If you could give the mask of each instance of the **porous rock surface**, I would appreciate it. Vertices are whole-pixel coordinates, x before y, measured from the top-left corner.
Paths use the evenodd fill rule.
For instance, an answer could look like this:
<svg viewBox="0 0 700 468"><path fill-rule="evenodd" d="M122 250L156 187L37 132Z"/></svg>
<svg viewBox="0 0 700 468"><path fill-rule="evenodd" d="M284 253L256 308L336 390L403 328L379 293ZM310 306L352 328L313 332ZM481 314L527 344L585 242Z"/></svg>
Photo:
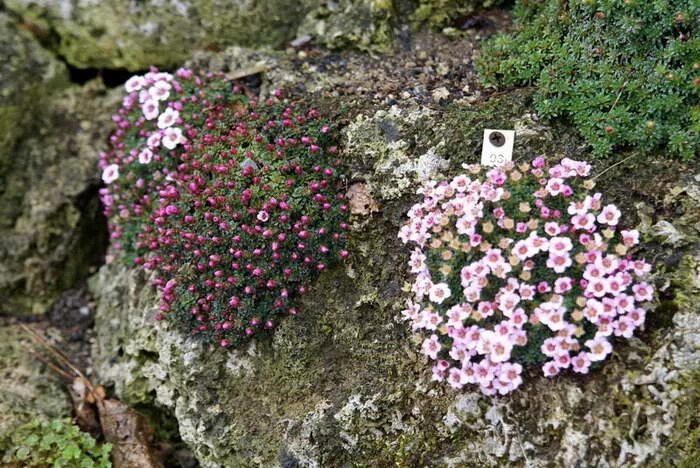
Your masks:
<svg viewBox="0 0 700 468"><path fill-rule="evenodd" d="M0 325L0 456L4 448L3 444L21 424L38 417L49 419L69 416L71 411L71 404L61 382L48 369L38 365L36 359L29 351L32 347L32 339L16 325Z"/></svg>
<svg viewBox="0 0 700 468"><path fill-rule="evenodd" d="M359 199L352 220L349 262L323 274L302 301L300 317L284 320L272 338L232 352L206 347L153 318L158 302L145 274L115 261L102 267L89 283L97 304L94 378L129 403L159 407L176 417L180 434L203 466L568 466L673 466L684 454L665 448L684 435L678 429L685 415L696 410L686 404L688 391L699 387L700 313L700 181L694 169L659 158L638 158L603 173L613 162L602 160L594 163L600 188L638 224L647 245L641 253L654 262L660 295L643 334L618 348L604 367L586 376L541 377L537 369L527 373L523 388L506 397L487 397L471 387L458 391L430 382L429 365L400 315L406 297L408 252L395 237L422 179L456 174L464 163L476 162L483 128L517 128L516 158L536 156L588 158L584 145L564 127L544 125L531 108L531 90L515 90L494 97L474 84L471 41L456 42L434 57L420 42L412 44L416 56L372 57L288 54L235 48L214 52L228 43L280 43L308 33L328 46L369 45L381 42L397 8L386 10L387 2L356 0L365 10L347 9L354 2L294 2L299 14L281 18L262 9L276 2L157 1L128 3L129 12L116 8L125 2L7 0L4 7L23 22L21 30L0 12L0 45L11 52L0 67L11 88L1 88L0 119L10 116L0 151L0 176L13 175L0 193L0 292L2 313L41 312L61 290L84 274L101 244L97 200L97 152L106 145L109 116L118 103L118 95L96 81L83 86L69 85L66 68L26 32L30 30L74 66L143 69L150 64L177 65L198 49L192 64L233 73L251 67L259 69L262 94L279 85L317 104L325 114L338 119L349 184ZM70 410L59 385L34 364L14 324L0 326L0 433L33 415L62 416ZM356 13L376 25L365 30L331 17L335 11Z"/></svg>
<svg viewBox="0 0 700 468"><path fill-rule="evenodd" d="M126 401L157 405L172 411L178 422L181 436L204 466L384 466L506 466L631 466L669 463L681 454L664 450L665 444L674 435L689 377L700 364L700 316L695 305L700 296L698 239L700 206L699 181L691 169L675 163L632 164L620 172L613 169L598 180L609 199L623 205L642 230L649 246L645 253L655 259L661 295L644 333L619 348L603 368L588 375L544 379L536 369L528 373L523 388L506 397L485 397L476 389L455 390L430 382L429 366L399 314L405 300L407 251L395 237L421 179L458 173L462 164L478 161L478 141L483 128L511 124L519 130L516 158L541 154L587 158L578 139L565 129L542 124L530 107L530 91L517 91L481 103L463 99L444 106L427 106L412 96L384 108L356 112L343 129L343 145L350 181L360 185L363 207L352 217L351 261L322 275L302 303L301 316L283 321L271 340L251 343L246 349L230 352L210 348L153 319L158 301L143 272L115 263L106 266L92 279L91 288L99 302L97 317L96 373ZM667 223L674 228L674 244L662 234ZM594 163L594 170L601 173L610 163Z"/></svg>
<svg viewBox="0 0 700 468"><path fill-rule="evenodd" d="M109 128L104 125L118 105L119 93L108 89L98 81L92 81L81 87L69 84L67 68L49 53L26 31L19 28L0 12L0 51L5 57L0 64L0 204L0 313L19 315L43 313L60 292L88 274L88 267L99 259L106 241L105 222L99 218L101 210L96 196L99 180L97 166L98 152L106 147Z"/></svg>

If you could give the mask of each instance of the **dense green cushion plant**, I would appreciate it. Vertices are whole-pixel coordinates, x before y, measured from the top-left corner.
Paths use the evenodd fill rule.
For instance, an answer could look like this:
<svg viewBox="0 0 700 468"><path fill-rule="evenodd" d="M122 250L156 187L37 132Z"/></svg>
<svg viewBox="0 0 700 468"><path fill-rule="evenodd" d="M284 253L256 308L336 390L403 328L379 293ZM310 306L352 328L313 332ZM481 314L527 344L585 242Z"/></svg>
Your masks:
<svg viewBox="0 0 700 468"><path fill-rule="evenodd" d="M235 347L257 333L272 330L284 315L296 315L295 297L305 293L311 281L334 262L350 255L344 248L348 230L343 173L332 127L316 110L299 107L276 91L266 100L249 99L240 88L217 73L198 73L183 68L172 74L153 71L130 78L125 84L126 96L113 119L117 128L111 137L112 149L100 155L100 166L105 187L100 192L112 239L111 254L155 272L153 282L160 292L160 311L154 318L176 322L183 330L224 347Z"/></svg>
<svg viewBox="0 0 700 468"><path fill-rule="evenodd" d="M644 153L664 147L669 155L686 160L693 159L700 148L700 42L700 2L691 0L519 0L515 7L515 30L510 34L502 34L487 43L477 66L486 82L503 86L535 85L537 89L535 101L538 112L546 118L567 117L590 144L595 155L607 156L617 148L633 148Z"/></svg>

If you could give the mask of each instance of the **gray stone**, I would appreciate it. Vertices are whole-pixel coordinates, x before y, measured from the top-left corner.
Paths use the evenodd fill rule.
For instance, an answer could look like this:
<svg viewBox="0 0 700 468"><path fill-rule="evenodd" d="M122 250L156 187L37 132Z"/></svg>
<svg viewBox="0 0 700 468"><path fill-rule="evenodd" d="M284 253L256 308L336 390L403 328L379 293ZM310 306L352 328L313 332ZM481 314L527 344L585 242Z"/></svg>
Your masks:
<svg viewBox="0 0 700 468"><path fill-rule="evenodd" d="M18 125L25 125L26 135L4 156L2 178L8 181L0 195L3 214L0 218L0 296L2 300L0 311L13 314L42 313L61 291L85 276L90 265L98 262L106 244L106 227L96 195L99 184L97 164L99 150L106 150L110 116L118 106L119 93L107 90L98 80L81 87L70 87L50 93L46 91L37 97L34 108L28 111L30 122L18 121Z"/></svg>
<svg viewBox="0 0 700 468"><path fill-rule="evenodd" d="M41 364L37 360L29 351L33 347L32 340L16 325L0 326L0 452L2 454L3 444L18 427L24 423L36 418L51 419L70 416L72 408L68 395L59 379Z"/></svg>
<svg viewBox="0 0 700 468"><path fill-rule="evenodd" d="M116 264L104 266L90 284L99 303L96 320L98 340L95 352L97 374L127 401L159 405L173 412L178 421L181 435L204 466L265 466L296 462L304 466L342 466L353 463L383 465L503 466L507 464L534 466L635 466L668 460L663 444L673 435L682 408L683 380L700 366L700 318L695 305L700 298L697 279L698 249L685 250L680 264L658 265L658 282L666 282L676 313L666 318L668 304L658 306L656 321L667 322L663 329L619 347L618 354L601 368L582 379L569 376L546 380L533 370L520 390L507 397L485 397L474 388L456 392L446 386L431 384L428 365L417 353L418 346L400 318L407 274L401 267L408 256L395 237L409 200L423 174L412 167L428 154L447 175L479 157L472 140L478 139L481 127L504 117L489 117L492 107L458 103L439 113L406 101L390 111L372 111L354 120L343 132L345 156L351 163L354 178L366 181L381 209L375 212L352 217L351 263L323 274L302 303L300 316L282 322L272 340L253 343L246 349L226 352L193 341L164 323L155 323L156 298L144 274ZM516 94L492 106L507 106L525 136L517 151L541 152L577 156L578 140L537 122ZM687 220L676 227L690 237L698 211L693 181L664 203L686 206ZM667 179L653 168L634 166L625 173L638 178L641 189L663 192ZM611 199L617 201L615 188L623 179L606 179ZM448 123L459 120L468 132L457 132ZM393 130L387 136L387 120Z"/></svg>

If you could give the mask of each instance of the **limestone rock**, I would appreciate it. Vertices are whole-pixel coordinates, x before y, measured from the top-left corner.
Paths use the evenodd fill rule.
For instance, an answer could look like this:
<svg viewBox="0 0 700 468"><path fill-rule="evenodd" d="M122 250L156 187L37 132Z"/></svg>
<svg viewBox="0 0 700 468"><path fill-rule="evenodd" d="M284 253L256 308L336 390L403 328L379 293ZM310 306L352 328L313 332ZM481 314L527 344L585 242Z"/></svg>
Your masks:
<svg viewBox="0 0 700 468"><path fill-rule="evenodd" d="M529 108L528 93L515 93L489 104L473 106L458 102L439 111L404 102L387 111L372 111L352 121L343 134L346 159L351 162L351 179L363 182L381 209L353 216L349 265L324 273L301 303L300 316L283 321L271 340L253 343L246 349L228 352L202 345L164 324L152 322L157 302L144 274L116 264L104 266L90 284L98 301L96 373L128 401L159 405L173 412L178 421L181 435L204 467L277 465L332 466L359 464L413 466L503 466L509 464L535 466L634 466L670 460L663 449L683 412L684 379L700 366L700 318L695 305L700 298L697 280L698 244L689 242L674 261L657 265L660 283L666 282L663 303L650 315L648 332L618 348L615 356L600 369L584 377L570 375L548 380L532 370L520 390L506 397L485 397L476 389L453 390L431 382L429 369L400 316L405 296L401 288L409 276L403 267L409 256L395 236L422 176L419 162L427 156L438 164L427 176L460 172L462 163L478 161L478 142L484 126L516 124L523 136L516 149L522 157L543 153L583 158L577 137L538 122ZM600 179L615 203L625 198L631 188L648 194L667 191L668 181L689 170L679 165L661 170L641 165L625 168L624 177ZM651 213L664 213L666 203L685 206L691 222L676 228L693 235L697 188L691 179L672 201L660 199ZM600 173L606 167L599 163L593 170ZM651 245L651 249L667 249L671 246ZM640 179L631 185L626 177Z"/></svg>
<svg viewBox="0 0 700 468"><path fill-rule="evenodd" d="M65 66L55 59L36 42L29 32L19 29L6 14L0 12L0 53L4 59L0 62L0 225L4 226L13 220L12 216L17 200L11 196L18 182L8 174L14 158L13 150L21 136L27 133L32 126L36 111L41 108L40 102L53 90L65 87L68 83L68 75Z"/></svg>
<svg viewBox="0 0 700 468"><path fill-rule="evenodd" d="M75 0L41 1L31 0L7 0L5 6L35 28L48 36L56 35L57 39L52 46L71 64L80 68L125 68L132 71L142 70L151 65L170 67L178 65L188 58L195 49L218 49L228 45L280 46L294 37L297 26L311 7L321 4L320 0L284 0L262 1L240 0L151 0L138 2Z"/></svg>
<svg viewBox="0 0 700 468"><path fill-rule="evenodd" d="M297 36L301 37L307 34L314 38L324 46L337 49L348 48L355 48L363 50L377 50L386 49L392 44L394 37L394 28L397 22L396 11L393 0L341 0L322 2L321 6L309 12L298 28Z"/></svg>
<svg viewBox="0 0 700 468"><path fill-rule="evenodd" d="M13 314L41 313L61 291L85 276L87 268L98 261L106 244L106 227L96 195L100 183L97 166L98 152L107 146L109 116L118 106L118 92L107 90L100 82L96 81L82 87L69 87L50 94L43 94L36 102L36 107L28 113L31 124L27 126L30 130L3 160L2 177L8 181L0 195L3 214L0 218L0 296L2 300L0 311Z"/></svg>
<svg viewBox="0 0 700 468"><path fill-rule="evenodd" d="M30 338L15 325L4 326L0 327L0 454L4 440L20 425L34 418L50 419L70 416L72 408L69 398L62 385L51 372L44 368L29 351L32 345Z"/></svg>

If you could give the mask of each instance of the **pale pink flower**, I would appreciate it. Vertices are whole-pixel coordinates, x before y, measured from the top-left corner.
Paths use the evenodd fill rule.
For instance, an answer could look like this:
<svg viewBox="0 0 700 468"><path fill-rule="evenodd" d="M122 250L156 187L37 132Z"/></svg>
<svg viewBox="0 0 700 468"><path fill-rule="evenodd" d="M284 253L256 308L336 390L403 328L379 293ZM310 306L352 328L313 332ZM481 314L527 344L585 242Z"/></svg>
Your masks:
<svg viewBox="0 0 700 468"><path fill-rule="evenodd" d="M603 338L595 338L595 339L586 341L585 346L589 348L590 352L589 351L588 356L591 361L601 361L605 359L612 351L612 346L607 339Z"/></svg>
<svg viewBox="0 0 700 468"><path fill-rule="evenodd" d="M433 284L429 291L429 297L432 302L439 304L441 304L443 301L451 296L451 292L448 285L445 283L436 283L438 284Z"/></svg>
<svg viewBox="0 0 700 468"><path fill-rule="evenodd" d="M460 175L455 177L450 184L452 188L459 192L465 192L469 186L471 180L465 175Z"/></svg>
<svg viewBox="0 0 700 468"><path fill-rule="evenodd" d="M491 302L485 301L483 301L478 304L477 309L477 310L482 317L490 317L492 314L493 316L494 308Z"/></svg>
<svg viewBox="0 0 700 468"><path fill-rule="evenodd" d="M623 316L613 323L614 331L615 336L621 336L627 339L631 338L636 328L635 324L629 317Z"/></svg>
<svg viewBox="0 0 700 468"><path fill-rule="evenodd" d="M514 327L518 328L522 328L526 324L528 320L527 316L522 308L518 308L510 315L509 323Z"/></svg>
<svg viewBox="0 0 700 468"><path fill-rule="evenodd" d="M574 201L570 203L567 209L567 213L571 215L586 215L591 208L591 198L592 197L588 196L583 199L585 200Z"/></svg>
<svg viewBox="0 0 700 468"><path fill-rule="evenodd" d="M627 317L631 320L633 324L637 327L641 326L644 322L646 313L644 309L640 308L635 308L627 313Z"/></svg>
<svg viewBox="0 0 700 468"><path fill-rule="evenodd" d="M589 264L584 271L583 276L586 280L591 281L597 279L601 279L604 275L601 269L593 264Z"/></svg>
<svg viewBox="0 0 700 468"><path fill-rule="evenodd" d="M560 372L560 368L556 365L556 363L552 361L548 361L542 367L545 377L552 377L556 375Z"/></svg>
<svg viewBox="0 0 700 468"><path fill-rule="evenodd" d="M631 268L637 276L642 276L647 273L651 271L651 265L643 260L639 260L632 262L630 266Z"/></svg>
<svg viewBox="0 0 700 468"><path fill-rule="evenodd" d="M269 214L268 212L264 210L260 210L257 214L256 219L262 222L267 222L269 219Z"/></svg>
<svg viewBox="0 0 700 468"><path fill-rule="evenodd" d="M574 247L570 239L566 237L554 237L549 240L549 252L559 255L564 255Z"/></svg>
<svg viewBox="0 0 700 468"><path fill-rule="evenodd" d="M536 290L534 286L526 284L521 284L519 288L519 294L521 299L524 300L531 300L534 298Z"/></svg>
<svg viewBox="0 0 700 468"><path fill-rule="evenodd" d="M477 287L473 286L468 287L464 288L463 293L464 297L466 298L468 302L473 303L479 301L481 294L481 289Z"/></svg>
<svg viewBox="0 0 700 468"><path fill-rule="evenodd" d="M461 389L466 382L465 377L461 371L461 370L453 367L449 370L447 380L451 387L455 389Z"/></svg>
<svg viewBox="0 0 700 468"><path fill-rule="evenodd" d="M138 155L138 159L141 164L149 164L152 160L153 156L153 152L148 148L144 148Z"/></svg>
<svg viewBox="0 0 700 468"><path fill-rule="evenodd" d="M159 106L157 101L153 100L148 100L143 103L141 107L144 117L148 120L152 120L159 116Z"/></svg>
<svg viewBox="0 0 700 468"><path fill-rule="evenodd" d="M163 146L168 149L173 149L179 144L184 143L187 141L183 134L181 129L177 127L170 127L165 129L162 141Z"/></svg>
<svg viewBox="0 0 700 468"><path fill-rule="evenodd" d="M571 359L571 367L575 372L583 374L587 374L589 370L591 364L591 360L589 358L588 353L584 352L580 352Z"/></svg>
<svg viewBox="0 0 700 468"><path fill-rule="evenodd" d="M515 363L503 363L500 368L498 376L498 380L506 384L509 391L514 390L522 384L522 365Z"/></svg>
<svg viewBox="0 0 700 468"><path fill-rule="evenodd" d="M554 287L554 292L558 294L563 294L567 292L572 289L572 279L568 277L562 277L555 280Z"/></svg>
<svg viewBox="0 0 700 468"><path fill-rule="evenodd" d="M147 139L147 145L150 149L154 149L160 146L161 140L161 136L159 132L153 132Z"/></svg>
<svg viewBox="0 0 700 468"><path fill-rule="evenodd" d="M510 316L510 314L514 309L520 301L520 297L516 294L511 292L508 292L500 295L500 299L498 301L498 309L502 311L506 316Z"/></svg>
<svg viewBox="0 0 700 468"><path fill-rule="evenodd" d="M487 266L493 271L494 268L499 266L504 263L504 259L501 254L501 249L490 249L485 252L484 261Z"/></svg>
<svg viewBox="0 0 700 468"><path fill-rule="evenodd" d="M607 279L597 278L591 280L588 284L586 288L586 292L588 292L596 297L603 297L608 291L608 283Z"/></svg>
<svg viewBox="0 0 700 468"><path fill-rule="evenodd" d="M417 248L411 254L411 258L409 264L412 273L419 273L425 271L427 267L425 263L426 257L421 250Z"/></svg>
<svg viewBox="0 0 700 468"><path fill-rule="evenodd" d="M632 289L635 296L635 300L639 302L650 301L653 299L654 288L646 282L642 282L637 284L633 285Z"/></svg>
<svg viewBox="0 0 700 468"><path fill-rule="evenodd" d="M595 216L589 212L585 214L575 215L571 218L571 222L574 230L585 230L587 231L591 229L595 226Z"/></svg>
<svg viewBox="0 0 700 468"><path fill-rule="evenodd" d="M165 129L174 125L179 117L179 112L171 108L167 108L163 113L158 116L157 127L161 129Z"/></svg>
<svg viewBox="0 0 700 468"><path fill-rule="evenodd" d="M147 90L152 99L156 101L164 101L169 97L170 93L171 85L165 81L159 81Z"/></svg>
<svg viewBox="0 0 700 468"><path fill-rule="evenodd" d="M110 184L119 177L119 168L117 164L110 164L103 169L102 176L103 183Z"/></svg>
<svg viewBox="0 0 700 468"><path fill-rule="evenodd" d="M126 81L125 86L127 93L135 92L140 90L145 86L145 82L144 77L136 75L138 76L133 76Z"/></svg>
<svg viewBox="0 0 700 468"><path fill-rule="evenodd" d="M474 371L476 380L480 385L484 386L488 386L494 378L493 368L491 363L488 359L484 359L472 367Z"/></svg>
<svg viewBox="0 0 700 468"><path fill-rule="evenodd" d="M499 334L495 334L491 336L490 347L490 353L489 357L491 361L495 363L504 362L510 359L513 344L507 336L503 336Z"/></svg>
<svg viewBox="0 0 700 468"><path fill-rule="evenodd" d="M150 95L146 89L141 89L138 93L138 100L140 104L142 104L149 100L151 100L151 96Z"/></svg>
<svg viewBox="0 0 700 468"><path fill-rule="evenodd" d="M569 354L568 353L563 353L559 355L554 358L554 364L561 369L565 369L569 367L571 363L571 358Z"/></svg>
<svg viewBox="0 0 700 468"><path fill-rule="evenodd" d="M432 359L437 359L437 355L442 347L438 340L437 335L433 334L427 339L425 339L422 345L422 350L423 354L424 354Z"/></svg>
<svg viewBox="0 0 700 468"><path fill-rule="evenodd" d="M512 254L522 261L527 259L534 255L537 251L532 245L525 240L518 240L513 246L511 252Z"/></svg>
<svg viewBox="0 0 700 468"><path fill-rule="evenodd" d="M639 243L639 231L635 230L622 230L620 233L622 237L623 243L626 247L631 247Z"/></svg>
<svg viewBox="0 0 700 468"><path fill-rule="evenodd" d="M558 223L556 222L546 222L544 228L545 232L550 236L554 236L558 235L560 231L560 227Z"/></svg>
<svg viewBox="0 0 700 468"><path fill-rule="evenodd" d="M613 226L617 225L619 219L621 215L620 211L614 204L609 204L604 207L601 212L597 217L597 221L602 224L607 224Z"/></svg>
<svg viewBox="0 0 700 468"><path fill-rule="evenodd" d="M459 234L469 235L473 234L474 229L473 226L474 224L473 219L467 216L461 216L456 221L455 225Z"/></svg>
<svg viewBox="0 0 700 468"><path fill-rule="evenodd" d="M447 316L448 320L447 325L454 327L462 326L464 321L469 317L470 313L467 304L460 304L454 306L447 311Z"/></svg>
<svg viewBox="0 0 700 468"><path fill-rule="evenodd" d="M619 259L614 255L598 256L594 262L594 265L600 269L604 274L611 274L615 272L618 268L620 264Z"/></svg>
<svg viewBox="0 0 700 468"><path fill-rule="evenodd" d="M540 350L543 354L549 357L553 358L565 352L561 347L562 343L562 338L558 337L551 337L544 340L543 344L541 345Z"/></svg>
<svg viewBox="0 0 700 468"><path fill-rule="evenodd" d="M627 294L622 294L616 295L615 300L616 306L621 313L626 313L632 311L635 307L635 302L633 297Z"/></svg>
<svg viewBox="0 0 700 468"><path fill-rule="evenodd" d="M549 179L545 187L547 191L550 195L555 196L561 193L563 189L564 184L561 178L554 177Z"/></svg>
<svg viewBox="0 0 700 468"><path fill-rule="evenodd" d="M555 254L550 254L547 260L546 265L557 273L564 273L568 267L572 265L572 260L568 254L561 255Z"/></svg>

